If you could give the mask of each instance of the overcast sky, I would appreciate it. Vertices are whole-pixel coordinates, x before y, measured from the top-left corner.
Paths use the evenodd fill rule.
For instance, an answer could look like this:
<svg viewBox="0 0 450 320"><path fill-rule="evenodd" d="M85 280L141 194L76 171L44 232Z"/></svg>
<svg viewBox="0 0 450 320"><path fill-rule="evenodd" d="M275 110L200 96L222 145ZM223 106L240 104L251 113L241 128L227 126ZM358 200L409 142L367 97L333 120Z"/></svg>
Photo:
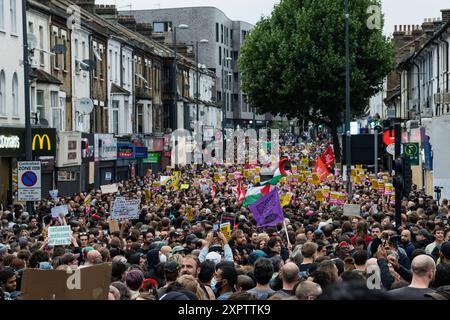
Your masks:
<svg viewBox="0 0 450 320"><path fill-rule="evenodd" d="M116 4L120 10L129 10L131 5L132 10L181 7L194 6L213 6L219 8L230 18L234 20L240 20L255 24L262 16L269 16L275 3L279 3L279 0L97 0L97 4ZM421 24L425 18L435 18L441 16L440 9L446 8L450 8L450 0L383 0L383 10L386 20L384 31L388 35L392 34L395 25Z"/></svg>

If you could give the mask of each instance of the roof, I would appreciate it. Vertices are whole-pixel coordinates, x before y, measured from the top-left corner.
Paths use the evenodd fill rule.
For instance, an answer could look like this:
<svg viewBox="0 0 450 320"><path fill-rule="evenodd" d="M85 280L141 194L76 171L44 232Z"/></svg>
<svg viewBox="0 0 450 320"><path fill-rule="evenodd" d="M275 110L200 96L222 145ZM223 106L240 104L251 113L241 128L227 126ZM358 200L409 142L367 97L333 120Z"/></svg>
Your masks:
<svg viewBox="0 0 450 320"><path fill-rule="evenodd" d="M62 85L63 83L57 78L48 73L41 69L36 69L38 68L34 69L30 72L30 78L35 79L36 79L37 82L42 83L47 83L51 84Z"/></svg>
<svg viewBox="0 0 450 320"><path fill-rule="evenodd" d="M111 93L118 94L132 95L131 94L131 93L123 88L113 83L111 87Z"/></svg>

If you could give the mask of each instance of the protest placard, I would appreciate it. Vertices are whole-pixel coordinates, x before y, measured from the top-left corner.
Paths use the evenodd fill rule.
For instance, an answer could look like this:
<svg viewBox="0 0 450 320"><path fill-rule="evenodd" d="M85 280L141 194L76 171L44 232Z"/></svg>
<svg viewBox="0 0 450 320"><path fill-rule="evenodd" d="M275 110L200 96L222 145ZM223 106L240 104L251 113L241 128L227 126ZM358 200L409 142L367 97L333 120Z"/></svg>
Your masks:
<svg viewBox="0 0 450 320"><path fill-rule="evenodd" d="M360 216L360 205L356 204L344 204L344 208L343 215L346 216Z"/></svg>
<svg viewBox="0 0 450 320"><path fill-rule="evenodd" d="M111 218L119 220L129 220L138 219L139 217L140 199L135 199L127 200L123 197L117 197L115 201L112 201L111 205L112 209Z"/></svg>
<svg viewBox="0 0 450 320"><path fill-rule="evenodd" d="M103 194L115 193L118 192L118 188L117 184L109 184L111 185L106 185L100 186L101 190Z"/></svg>
<svg viewBox="0 0 450 320"><path fill-rule="evenodd" d="M156 191L160 191L161 189L161 183L159 182L153 182L152 185L152 189Z"/></svg>
<svg viewBox="0 0 450 320"><path fill-rule="evenodd" d="M52 246L61 245L69 245L71 242L72 231L70 226L53 226L48 228L48 245Z"/></svg>
<svg viewBox="0 0 450 320"><path fill-rule="evenodd" d="M221 224L230 223L230 226L231 230L234 230L235 226L236 219L236 215L234 214L228 213L224 213L221 217Z"/></svg>
<svg viewBox="0 0 450 320"><path fill-rule="evenodd" d="M120 232L120 230L119 225L117 220L112 219L112 220L109 221L109 230L111 234L116 232Z"/></svg>
<svg viewBox="0 0 450 320"><path fill-rule="evenodd" d="M192 221L193 217L193 210L192 206L188 206L186 210L186 215L188 220L191 221Z"/></svg>
<svg viewBox="0 0 450 320"><path fill-rule="evenodd" d="M107 300L109 291L109 286L111 281L112 263L99 264L99 265L82 268L75 271L71 269L65 270L58 270L24 269L21 289L22 293L21 300Z"/></svg>
<svg viewBox="0 0 450 320"><path fill-rule="evenodd" d="M225 236L227 240L230 240L231 238L231 226L229 222L228 222L220 225L220 232Z"/></svg>
<svg viewBox="0 0 450 320"><path fill-rule="evenodd" d="M322 189L318 189L316 190L315 191L315 197L317 202L323 202L325 201L324 194L323 190Z"/></svg>
<svg viewBox="0 0 450 320"><path fill-rule="evenodd" d="M50 190L49 193L52 199L55 200L58 198L58 190Z"/></svg>
<svg viewBox="0 0 450 320"><path fill-rule="evenodd" d="M180 188L181 190L185 190L189 189L189 184L181 184Z"/></svg>
<svg viewBox="0 0 450 320"><path fill-rule="evenodd" d="M66 205L60 205L62 206L57 206L52 208L51 211L52 217L55 218L59 217L61 214L66 215L68 214L68 206Z"/></svg>

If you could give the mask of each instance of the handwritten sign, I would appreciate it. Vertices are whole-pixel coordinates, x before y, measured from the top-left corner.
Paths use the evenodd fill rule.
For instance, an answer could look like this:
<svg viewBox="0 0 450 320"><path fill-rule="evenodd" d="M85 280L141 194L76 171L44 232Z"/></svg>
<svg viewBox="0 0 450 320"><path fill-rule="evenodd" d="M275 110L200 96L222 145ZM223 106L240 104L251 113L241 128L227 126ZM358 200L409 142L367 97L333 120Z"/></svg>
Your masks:
<svg viewBox="0 0 450 320"><path fill-rule="evenodd" d="M128 220L138 219L139 217L140 200L138 199L127 200L123 197L117 197L115 201L112 201L111 207L113 207L111 217L112 219L123 220L130 219Z"/></svg>
<svg viewBox="0 0 450 320"><path fill-rule="evenodd" d="M66 205L60 205L62 206L57 206L52 208L51 211L52 217L55 218L59 217L61 214L66 215L68 214L68 206Z"/></svg>
<svg viewBox="0 0 450 320"><path fill-rule="evenodd" d="M48 245L52 246L63 245L69 245L71 242L72 231L70 226L54 226L48 228Z"/></svg>
<svg viewBox="0 0 450 320"><path fill-rule="evenodd" d="M109 185L104 185L100 187L103 194L107 194L114 193L118 192L118 188L117 184L111 184Z"/></svg>

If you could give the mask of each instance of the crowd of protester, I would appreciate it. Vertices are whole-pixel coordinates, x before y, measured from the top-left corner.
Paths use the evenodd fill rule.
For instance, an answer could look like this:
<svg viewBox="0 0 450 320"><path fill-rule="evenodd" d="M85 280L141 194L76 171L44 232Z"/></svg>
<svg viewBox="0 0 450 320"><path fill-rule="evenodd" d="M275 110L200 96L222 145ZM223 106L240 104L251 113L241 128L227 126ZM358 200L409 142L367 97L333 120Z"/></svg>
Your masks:
<svg viewBox="0 0 450 320"><path fill-rule="evenodd" d="M307 300L322 299L345 300L372 299L448 299L450 295L450 254L449 203L445 198L439 203L415 186L409 196L401 200L401 225L395 226L394 202L373 188L370 182L354 184L352 203L360 205L360 216L343 215L343 206L330 203L329 199L316 201L315 189L327 186L333 191L345 193L346 184L339 171L330 168L335 178L324 181L318 186L306 181L294 185L286 183L279 186L282 192L292 192L292 201L283 208L286 225L260 228L248 207L243 206L236 191L238 182L234 179L218 184L213 178L218 169L231 173L244 169L245 165L181 165L172 169L180 172L181 180L190 188L175 190L152 190L153 183L168 172L153 173L120 183L116 194L104 194L99 190L40 202L33 212L26 212L23 205L16 204L1 211L0 258L0 299L9 300L21 299L21 279L26 268L53 270L77 269L105 263L113 264L108 300ZM308 158L307 168L312 171L317 156L323 154L330 142L324 139L309 140L290 134L282 137L282 156L288 156L291 166L300 164L300 158ZM119 231L110 231L111 201L118 196L142 200L139 219L119 221ZM64 246L48 246L48 227L69 224L72 230L72 244ZM214 228L224 214L235 216L231 238ZM67 204L69 211L67 215L53 219L50 210L57 204ZM249 178L243 178L241 187L248 190L255 182Z"/></svg>

